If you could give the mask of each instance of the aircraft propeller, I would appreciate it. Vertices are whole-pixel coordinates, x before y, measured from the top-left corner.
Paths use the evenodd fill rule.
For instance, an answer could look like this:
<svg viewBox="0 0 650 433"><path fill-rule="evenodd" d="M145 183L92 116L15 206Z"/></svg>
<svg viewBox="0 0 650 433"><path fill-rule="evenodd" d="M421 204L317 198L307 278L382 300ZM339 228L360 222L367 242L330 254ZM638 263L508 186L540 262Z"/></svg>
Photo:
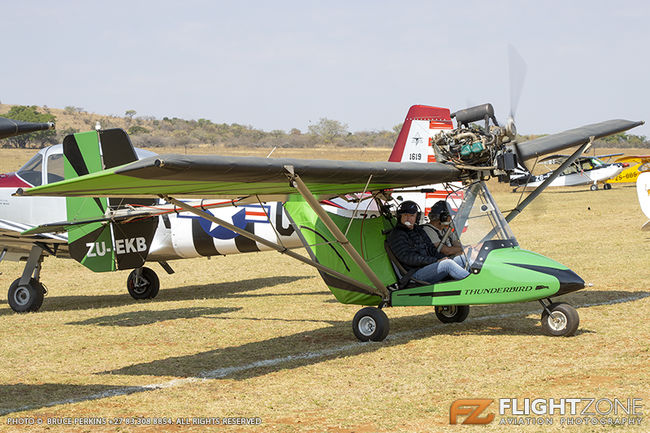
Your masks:
<svg viewBox="0 0 650 433"><path fill-rule="evenodd" d="M520 99L527 70L527 66L524 60L514 47L513 45L508 45L509 76L510 86L510 112L505 127L507 133L513 140L515 137L517 132L515 122L515 115L517 108Z"/></svg>

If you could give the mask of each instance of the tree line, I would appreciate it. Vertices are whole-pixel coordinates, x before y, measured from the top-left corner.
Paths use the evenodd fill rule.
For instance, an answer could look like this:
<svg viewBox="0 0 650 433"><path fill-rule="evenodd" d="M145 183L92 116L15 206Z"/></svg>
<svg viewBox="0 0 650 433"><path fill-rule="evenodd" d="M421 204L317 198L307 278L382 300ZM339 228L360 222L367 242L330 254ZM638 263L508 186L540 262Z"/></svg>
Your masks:
<svg viewBox="0 0 650 433"><path fill-rule="evenodd" d="M0 115L12 119L33 122L57 122L56 111L67 126L62 128L58 124L56 130L43 131L0 140L0 147L19 148L40 148L51 144L60 143L66 135L95 129L98 122L103 129L122 128L128 132L134 145L138 147L189 147L203 145L222 146L226 147L299 148L324 146L343 147L393 147L402 124L395 125L391 130L350 132L347 124L322 117L317 123L308 126L307 133L295 128L288 131L280 130L264 131L248 125L220 123L216 123L208 119L188 120L172 117L164 117L160 119L150 116L136 116L136 110L127 110L123 116L105 116L89 113L81 107L67 106L62 111L45 107L13 105L8 112ZM620 133L597 141L596 145L602 147L633 147L650 148L650 142L643 136ZM533 136L521 136L518 141L523 141Z"/></svg>

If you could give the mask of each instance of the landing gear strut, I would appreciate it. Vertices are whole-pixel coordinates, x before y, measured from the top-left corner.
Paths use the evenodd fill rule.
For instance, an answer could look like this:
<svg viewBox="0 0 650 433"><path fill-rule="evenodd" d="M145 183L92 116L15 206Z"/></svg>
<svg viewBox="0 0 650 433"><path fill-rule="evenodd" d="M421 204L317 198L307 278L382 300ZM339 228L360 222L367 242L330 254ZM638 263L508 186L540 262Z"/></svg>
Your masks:
<svg viewBox="0 0 650 433"><path fill-rule="evenodd" d="M145 267L141 267L133 270L129 275L127 281L127 288L130 295L136 300L149 299L155 298L159 291L160 285L159 280L155 272L149 268Z"/></svg>
<svg viewBox="0 0 650 433"><path fill-rule="evenodd" d="M544 308L541 317L541 324L544 333L551 336L566 336L566 337L574 335L579 325L579 315L575 308L566 303L551 303L547 306L541 299L540 301Z"/></svg>
<svg viewBox="0 0 650 433"><path fill-rule="evenodd" d="M8 302L13 311L20 313L38 311L42 304L46 291L44 287L40 282L40 274L43 249L38 245L33 245L22 275L11 284L8 291Z"/></svg>

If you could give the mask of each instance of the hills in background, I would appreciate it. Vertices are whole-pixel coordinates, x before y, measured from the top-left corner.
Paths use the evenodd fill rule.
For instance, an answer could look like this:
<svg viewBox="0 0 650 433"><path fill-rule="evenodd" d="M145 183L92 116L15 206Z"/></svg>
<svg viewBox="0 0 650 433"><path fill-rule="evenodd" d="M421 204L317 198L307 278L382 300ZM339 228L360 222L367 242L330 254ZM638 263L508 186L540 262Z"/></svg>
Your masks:
<svg viewBox="0 0 650 433"><path fill-rule="evenodd" d="M294 128L289 131L278 130L268 131L257 129L249 125L217 123L207 119L187 120L174 117L164 117L160 119L150 116L138 116L136 110L127 110L123 116L105 115L90 113L81 107L52 108L45 106L27 106L0 104L0 116L8 117L26 121L55 121L57 130L36 133L0 141L0 147L40 147L61 142L66 135L95 129L98 122L102 129L121 128L128 132L134 145L141 147L196 147L200 146L229 147L281 148L338 147L393 147L402 124L397 125L390 131L366 131L350 132L347 125L340 121L322 118L315 125L310 125L307 132ZM650 142L645 137L622 133L595 142L600 147L625 147L650 148ZM519 141L535 138L535 136L520 136Z"/></svg>

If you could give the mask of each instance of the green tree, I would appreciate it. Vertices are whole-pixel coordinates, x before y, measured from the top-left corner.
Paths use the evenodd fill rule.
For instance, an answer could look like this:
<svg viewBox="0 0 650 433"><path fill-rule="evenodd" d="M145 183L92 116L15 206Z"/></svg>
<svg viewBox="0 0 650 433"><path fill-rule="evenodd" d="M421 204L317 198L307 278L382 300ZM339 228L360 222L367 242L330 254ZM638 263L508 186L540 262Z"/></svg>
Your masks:
<svg viewBox="0 0 650 433"><path fill-rule="evenodd" d="M137 125L135 125L130 127L127 131L129 135L145 134L149 134L150 132L147 128Z"/></svg>
<svg viewBox="0 0 650 433"><path fill-rule="evenodd" d="M326 118L321 118L317 124L309 125L308 129L310 133L318 136L326 143L331 143L335 138L349 134L348 133L348 125L335 120L331 120Z"/></svg>
<svg viewBox="0 0 650 433"><path fill-rule="evenodd" d="M137 113L135 110L130 109L125 112L125 116L132 120L133 118Z"/></svg>
<svg viewBox="0 0 650 433"><path fill-rule="evenodd" d="M8 146L3 145L3 147L8 147L25 148L28 144L32 143L40 147L56 142L56 132L53 130L46 130L33 133L20 135L13 137L7 138L5 142ZM23 106L17 105L12 107L8 113L3 117L21 121L39 123L53 122L57 119L53 114L39 113L36 106Z"/></svg>

